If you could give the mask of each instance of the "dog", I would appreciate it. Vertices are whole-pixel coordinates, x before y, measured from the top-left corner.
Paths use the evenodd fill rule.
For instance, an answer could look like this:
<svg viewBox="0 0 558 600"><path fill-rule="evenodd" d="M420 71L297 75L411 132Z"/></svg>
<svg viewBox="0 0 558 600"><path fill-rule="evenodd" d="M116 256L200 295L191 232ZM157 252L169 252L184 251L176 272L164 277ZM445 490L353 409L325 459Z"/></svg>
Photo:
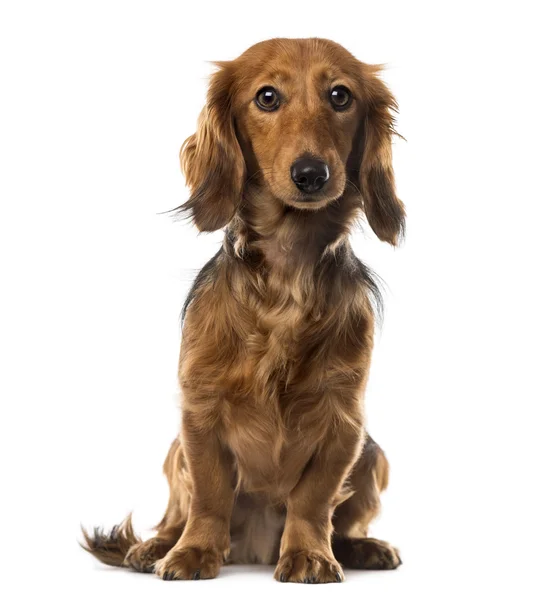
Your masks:
<svg viewBox="0 0 558 600"><path fill-rule="evenodd" d="M103 563L155 573L164 580L216 578L224 562L276 564L274 578L282 582L322 583L344 581L343 568L395 569L402 563L398 551L386 542L367 537L368 526L380 509L379 493L388 485L389 467L383 451L364 430L364 394L372 351L375 321L382 302L372 272L354 255L349 242L350 228L362 213L379 239L395 246L404 234L405 208L396 195L392 163L395 99L379 77L380 67L361 63L339 44L323 39L274 39L255 44L234 61L217 63L195 134L187 139L180 150L181 165L192 196L176 211L191 218L201 232L225 229L223 246L198 274L184 305L179 377L182 394L181 436L173 442L163 468L170 486L169 504L153 538L142 542L134 533L129 518L109 532L84 533L84 547Z"/></svg>

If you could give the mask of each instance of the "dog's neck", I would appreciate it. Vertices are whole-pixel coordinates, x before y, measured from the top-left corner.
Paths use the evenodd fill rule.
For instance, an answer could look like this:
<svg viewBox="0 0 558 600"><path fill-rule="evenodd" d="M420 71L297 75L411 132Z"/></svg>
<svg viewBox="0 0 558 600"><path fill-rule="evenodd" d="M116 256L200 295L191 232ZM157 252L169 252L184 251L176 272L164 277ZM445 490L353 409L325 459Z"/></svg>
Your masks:
<svg viewBox="0 0 558 600"><path fill-rule="evenodd" d="M246 191L241 208L229 228L233 238L234 251L239 257L244 253L257 253L261 256L269 269L285 272L307 267L312 269L328 253L334 254L339 248L348 243L348 234L351 226L357 216L361 200L354 194L349 193L324 207L316 210L290 207L266 190L253 186Z"/></svg>

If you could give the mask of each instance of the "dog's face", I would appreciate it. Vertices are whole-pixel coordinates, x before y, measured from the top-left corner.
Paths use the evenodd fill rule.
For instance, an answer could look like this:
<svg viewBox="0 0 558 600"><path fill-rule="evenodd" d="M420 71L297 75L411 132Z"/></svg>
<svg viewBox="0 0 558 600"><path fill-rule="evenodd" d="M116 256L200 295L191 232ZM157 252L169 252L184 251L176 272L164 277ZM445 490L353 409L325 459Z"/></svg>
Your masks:
<svg viewBox="0 0 558 600"><path fill-rule="evenodd" d="M347 184L347 163L363 110L358 75L347 61L347 53L334 47L334 52L309 54L305 45L288 45L286 49L269 44L264 44L242 58L243 84L236 90L233 108L236 115L237 133L248 167L248 175L263 181L275 197L290 205L303 209L317 209L342 196Z"/></svg>
<svg viewBox="0 0 558 600"><path fill-rule="evenodd" d="M363 64L340 46L327 40L313 39L296 40L276 39L255 45L234 61L218 64L220 70L212 76L206 107L201 114L197 133L186 141L181 152L183 168L192 192L190 200L181 208L191 212L200 230L214 230L224 226L236 212L247 186L259 186L286 205L299 210L319 210L346 194L358 192L362 196L363 208L372 227L381 239L395 244L404 224L404 208L395 195L391 157L392 113L396 105L391 93L377 77L378 67Z"/></svg>

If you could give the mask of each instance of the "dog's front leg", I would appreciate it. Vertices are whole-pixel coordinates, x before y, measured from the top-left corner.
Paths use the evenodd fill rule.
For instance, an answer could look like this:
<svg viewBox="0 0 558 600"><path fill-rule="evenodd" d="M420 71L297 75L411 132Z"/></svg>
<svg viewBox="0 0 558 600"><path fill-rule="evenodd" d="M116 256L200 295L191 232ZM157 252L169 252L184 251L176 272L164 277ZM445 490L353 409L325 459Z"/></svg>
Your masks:
<svg viewBox="0 0 558 600"><path fill-rule="evenodd" d="M344 577L342 569L334 557L331 544L333 511L341 499L341 489L346 478L358 455L362 442L362 432L357 430L352 424L338 424L328 435L306 468L300 480L290 494L287 503L287 515L284 532L281 541L280 556L274 575L276 579L283 582L322 583L343 581Z"/></svg>
<svg viewBox="0 0 558 600"><path fill-rule="evenodd" d="M183 416L182 440L191 486L191 496L186 527L173 549L162 559L157 562L155 568L156 573L165 580L180 579L207 579L216 577L230 549L230 522L233 503L231 456L222 445L214 428L205 427L197 421L196 415L185 412Z"/></svg>

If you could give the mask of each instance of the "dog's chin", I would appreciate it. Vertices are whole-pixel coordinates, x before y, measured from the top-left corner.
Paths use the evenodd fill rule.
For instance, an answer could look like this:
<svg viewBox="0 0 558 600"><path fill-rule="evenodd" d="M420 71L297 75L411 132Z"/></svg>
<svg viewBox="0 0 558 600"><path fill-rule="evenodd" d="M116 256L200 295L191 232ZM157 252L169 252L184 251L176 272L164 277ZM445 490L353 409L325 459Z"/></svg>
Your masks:
<svg viewBox="0 0 558 600"><path fill-rule="evenodd" d="M301 195L300 198L293 197L281 198L282 202L288 206L299 210L310 211L316 211L324 208L339 197L337 196L322 196L317 194L315 195Z"/></svg>
<svg viewBox="0 0 558 600"><path fill-rule="evenodd" d="M291 190L289 194L281 193L275 194L285 205L303 211L316 211L324 208L333 202L339 199L343 194L343 186L326 186L324 189L312 194L307 194L297 189Z"/></svg>

